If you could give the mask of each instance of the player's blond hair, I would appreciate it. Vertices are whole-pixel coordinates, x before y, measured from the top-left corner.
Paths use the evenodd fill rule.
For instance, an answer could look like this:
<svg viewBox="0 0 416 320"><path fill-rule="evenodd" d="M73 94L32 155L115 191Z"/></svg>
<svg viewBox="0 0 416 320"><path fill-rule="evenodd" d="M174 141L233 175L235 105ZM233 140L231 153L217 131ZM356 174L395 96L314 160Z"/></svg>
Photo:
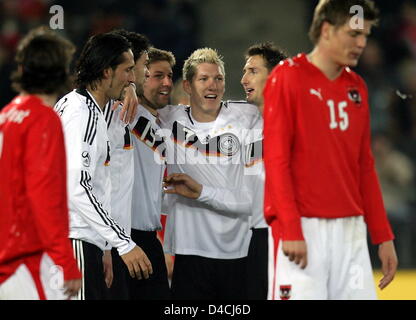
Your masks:
<svg viewBox="0 0 416 320"><path fill-rule="evenodd" d="M215 49L207 48L202 48L194 51L188 58L184 63L183 70L183 79L191 82L196 72L196 68L199 64L206 63L216 64L220 69L224 77L225 75L225 71L223 57L219 55Z"/></svg>

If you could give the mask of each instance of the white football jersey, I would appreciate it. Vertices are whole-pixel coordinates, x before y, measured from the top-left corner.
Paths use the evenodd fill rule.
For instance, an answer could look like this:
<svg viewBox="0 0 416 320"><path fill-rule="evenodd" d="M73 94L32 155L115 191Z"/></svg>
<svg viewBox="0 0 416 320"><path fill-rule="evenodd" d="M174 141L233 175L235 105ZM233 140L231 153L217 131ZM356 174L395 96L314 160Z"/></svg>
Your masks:
<svg viewBox="0 0 416 320"><path fill-rule="evenodd" d="M55 106L55 110L61 117L65 140L67 164L67 178L70 220L70 238L82 240L93 244L104 250L109 248L108 244L117 248L120 254L128 253L135 245L127 233L111 216L111 198L110 157L110 145L107 133L107 126L102 112L92 95L86 89L76 89L61 98Z"/></svg>
<svg viewBox="0 0 416 320"><path fill-rule="evenodd" d="M251 228L267 228L268 225L264 217L264 196L265 174L263 159L263 136L262 134L263 122L262 118L258 123L258 130L254 130L251 139L253 142L248 146L246 154L246 174L249 173L251 182L250 184L253 195L253 204L252 215L250 225Z"/></svg>
<svg viewBox="0 0 416 320"><path fill-rule="evenodd" d="M265 175L264 164L262 159L258 162L251 165L258 167L254 170L260 171L258 173L252 176L253 183L251 184L252 188L253 196L253 208L250 226L252 228L266 228L269 226L265 220L264 215L264 195Z"/></svg>
<svg viewBox="0 0 416 320"><path fill-rule="evenodd" d="M147 231L154 231L162 229L161 221L162 189L163 176L165 168L165 144L162 138L156 133L160 128L156 121L156 117L152 115L149 111L142 106L139 106L137 116L131 131L134 148L134 177L132 211L132 228L136 230Z"/></svg>
<svg viewBox="0 0 416 320"><path fill-rule="evenodd" d="M122 108L120 107L113 111L112 108L114 102L112 99L104 108L104 115L107 125L108 136L110 143L110 153L111 163L110 167L111 179L111 215L124 229L130 236L131 224L131 214L132 194L134 175L134 168L133 155L134 151L129 128L119 117Z"/></svg>
<svg viewBox="0 0 416 320"><path fill-rule="evenodd" d="M183 106L167 106L159 112L162 130L165 137L167 150L167 164L168 174L175 173L186 173L204 186L199 198L195 200L175 195L166 195L169 209L165 234L165 250L172 254L197 255L210 258L225 259L234 259L247 256L248 246L251 236L249 221L252 210L252 194L248 185L245 173L246 147L251 143L248 138L251 131L261 119L260 115L256 107L245 102L223 102L219 114L214 122L206 123L198 123L192 118L191 107Z"/></svg>

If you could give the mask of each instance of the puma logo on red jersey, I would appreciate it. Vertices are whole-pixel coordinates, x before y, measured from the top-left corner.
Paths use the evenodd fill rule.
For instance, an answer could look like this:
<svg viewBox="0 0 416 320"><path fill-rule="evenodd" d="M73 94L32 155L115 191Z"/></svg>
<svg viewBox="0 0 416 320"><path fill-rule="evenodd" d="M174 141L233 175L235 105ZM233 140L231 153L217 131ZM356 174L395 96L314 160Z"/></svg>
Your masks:
<svg viewBox="0 0 416 320"><path fill-rule="evenodd" d="M310 89L310 93L311 95L315 95L321 100L323 100L322 96L320 91L321 91L320 87L318 90L316 90L312 88Z"/></svg>

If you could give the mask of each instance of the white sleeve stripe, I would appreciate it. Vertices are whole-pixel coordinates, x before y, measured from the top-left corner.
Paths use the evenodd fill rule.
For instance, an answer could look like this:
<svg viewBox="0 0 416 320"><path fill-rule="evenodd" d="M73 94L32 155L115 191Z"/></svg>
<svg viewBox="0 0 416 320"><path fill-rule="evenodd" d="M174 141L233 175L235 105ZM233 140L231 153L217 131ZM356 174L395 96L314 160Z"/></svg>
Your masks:
<svg viewBox="0 0 416 320"><path fill-rule="evenodd" d="M91 177L88 172L81 170L81 179L80 184L85 190L91 203L105 224L111 227L115 232L120 239L129 241L130 237L126 235L124 230L109 216L107 211L103 209L101 203L100 204L92 193L91 194L92 187L90 184Z"/></svg>
<svg viewBox="0 0 416 320"><path fill-rule="evenodd" d="M82 266L82 288L83 286L82 293L82 300L85 300L85 264L84 257L83 242L80 240L78 240L78 242L80 253L79 251L80 262Z"/></svg>
<svg viewBox="0 0 416 320"><path fill-rule="evenodd" d="M72 239L72 246L74 251L74 255L77 261L77 265L82 275L82 283L81 288L78 292L77 297L78 300L85 300L85 280L84 269L85 269L84 265L84 261L83 244L81 240L77 239Z"/></svg>

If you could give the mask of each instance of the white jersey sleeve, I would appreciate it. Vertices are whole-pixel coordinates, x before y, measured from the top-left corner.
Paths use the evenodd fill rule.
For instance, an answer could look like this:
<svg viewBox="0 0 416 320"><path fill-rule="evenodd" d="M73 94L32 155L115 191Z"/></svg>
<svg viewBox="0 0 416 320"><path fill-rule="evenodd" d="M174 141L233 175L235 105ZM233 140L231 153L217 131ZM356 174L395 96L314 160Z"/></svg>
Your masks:
<svg viewBox="0 0 416 320"><path fill-rule="evenodd" d="M261 133L260 135L254 134L253 141L249 146L246 153L245 169L245 173L249 178L253 201L252 217L251 218L250 227L257 229L258 228L267 228L267 224L264 217L264 193L265 173L263 159L263 138Z"/></svg>
<svg viewBox="0 0 416 320"><path fill-rule="evenodd" d="M61 117L62 123L64 129L67 159L68 192L71 218L71 232L75 237L94 243L102 249L109 248L106 242L103 246L100 237L112 246L117 248L121 256L134 248L135 244L126 232L111 216L110 198L111 186L108 167L110 159L110 147L106 130L106 125L100 109L92 100L74 91L64 97L56 104L55 109Z"/></svg>
<svg viewBox="0 0 416 320"><path fill-rule="evenodd" d="M243 185L236 189L218 188L205 185L203 187L201 194L196 200L226 214L235 214L250 215L252 207L252 201L251 192L248 186L250 179L245 176L242 181L243 181Z"/></svg>

